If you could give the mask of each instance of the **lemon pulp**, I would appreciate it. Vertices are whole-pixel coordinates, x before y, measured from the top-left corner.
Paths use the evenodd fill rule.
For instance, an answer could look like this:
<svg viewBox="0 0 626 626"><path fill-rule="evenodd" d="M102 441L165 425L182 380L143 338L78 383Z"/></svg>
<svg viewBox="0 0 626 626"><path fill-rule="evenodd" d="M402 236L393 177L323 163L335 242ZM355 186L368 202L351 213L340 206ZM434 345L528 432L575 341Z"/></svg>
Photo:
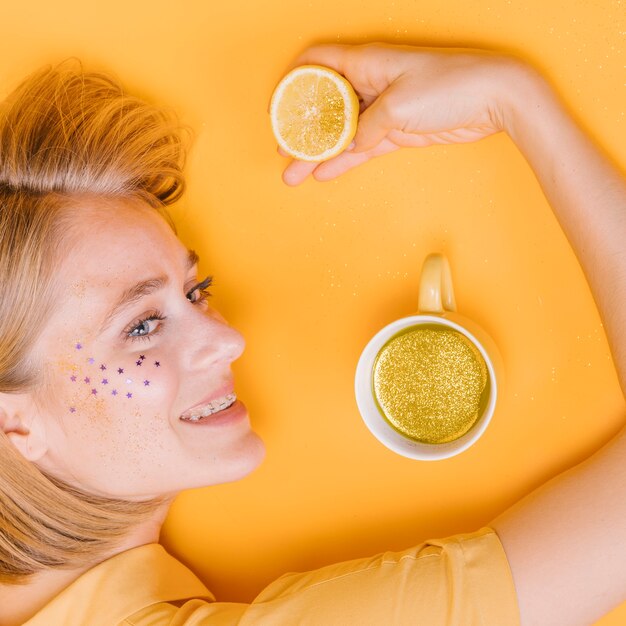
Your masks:
<svg viewBox="0 0 626 626"><path fill-rule="evenodd" d="M355 135L359 109L357 96L348 81L333 70L319 66L300 66L285 76L274 91L270 111L273 131L280 146L285 152L298 159L312 161L322 161L333 157L345 149Z"/></svg>

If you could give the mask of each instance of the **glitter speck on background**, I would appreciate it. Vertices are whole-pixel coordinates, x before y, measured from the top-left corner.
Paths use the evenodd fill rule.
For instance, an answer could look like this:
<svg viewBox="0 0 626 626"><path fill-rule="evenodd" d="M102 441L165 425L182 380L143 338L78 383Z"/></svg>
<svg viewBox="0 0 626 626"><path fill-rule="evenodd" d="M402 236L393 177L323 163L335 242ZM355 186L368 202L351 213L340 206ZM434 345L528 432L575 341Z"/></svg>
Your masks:
<svg viewBox="0 0 626 626"><path fill-rule="evenodd" d="M404 435L420 442L434 444L451 441L464 435L473 425L480 415L483 405L482 401L488 380L487 367L478 349L463 335L454 330L423 326L413 327L391 338L379 352L373 369L373 383L375 396L382 413L393 427Z"/></svg>

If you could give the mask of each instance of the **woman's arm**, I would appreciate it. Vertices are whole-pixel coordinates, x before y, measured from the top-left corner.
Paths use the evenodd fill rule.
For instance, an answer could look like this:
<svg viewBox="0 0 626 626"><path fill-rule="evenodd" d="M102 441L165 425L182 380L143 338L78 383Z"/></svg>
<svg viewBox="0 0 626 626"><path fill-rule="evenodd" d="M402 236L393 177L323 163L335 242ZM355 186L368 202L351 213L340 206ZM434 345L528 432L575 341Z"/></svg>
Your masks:
<svg viewBox="0 0 626 626"><path fill-rule="evenodd" d="M510 562L519 598L523 624L550 625L591 624L626 598L626 431L622 431L615 439L582 464L557 477L527 497L492 523L502 542ZM585 272L603 321L622 388L626 394L626 181L606 157L576 125L544 82L530 71L519 78L505 111L504 126L532 167Z"/></svg>
<svg viewBox="0 0 626 626"><path fill-rule="evenodd" d="M586 274L605 327L622 389L626 393L626 182L623 175L577 126L548 85L536 72L518 60L477 51L424 49L378 45L350 47L333 45L310 48L296 63L317 63L334 67L350 80L363 100L364 109L359 122L355 149L319 165L292 161L282 176L287 184L298 184L310 174L319 180L328 180L369 159L402 147L472 141L501 130L509 134L533 169ZM516 586L523 626L590 624L626 598L626 430L585 462L551 481L492 522L509 560Z"/></svg>
<svg viewBox="0 0 626 626"><path fill-rule="evenodd" d="M516 75L515 86L509 93L507 105L503 107L503 127L524 155L532 168L585 273L604 324L623 393L626 395L626 179L602 152L570 117L547 84L531 70L526 69Z"/></svg>

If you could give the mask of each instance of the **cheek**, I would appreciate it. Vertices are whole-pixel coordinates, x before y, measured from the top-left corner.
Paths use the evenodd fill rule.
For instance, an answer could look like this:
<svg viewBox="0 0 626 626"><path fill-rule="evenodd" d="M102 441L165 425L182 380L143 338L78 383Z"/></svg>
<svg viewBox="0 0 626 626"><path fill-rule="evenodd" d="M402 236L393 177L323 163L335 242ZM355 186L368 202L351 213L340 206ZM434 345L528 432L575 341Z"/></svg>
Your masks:
<svg viewBox="0 0 626 626"><path fill-rule="evenodd" d="M74 344L71 358L58 362L55 367L54 384L47 395L54 397L54 412L62 416L78 418L97 418L103 425L124 415L132 415L136 417L143 412L153 415L157 412L166 412L176 393L175 386L172 382L172 373L167 365L166 359L156 354L141 353L133 356L103 358L91 352L81 342Z"/></svg>
<svg viewBox="0 0 626 626"><path fill-rule="evenodd" d="M162 462L161 457L173 446L173 440L169 419L178 394L178 383L175 366L169 366L167 356L148 351L132 356L102 358L78 342L73 348L71 358L59 359L53 366L54 373L50 378L45 394L46 412L53 417L54 427L49 430L53 465L65 478L69 477L85 487L108 493L109 488L121 494L134 483L149 480L150 468Z"/></svg>

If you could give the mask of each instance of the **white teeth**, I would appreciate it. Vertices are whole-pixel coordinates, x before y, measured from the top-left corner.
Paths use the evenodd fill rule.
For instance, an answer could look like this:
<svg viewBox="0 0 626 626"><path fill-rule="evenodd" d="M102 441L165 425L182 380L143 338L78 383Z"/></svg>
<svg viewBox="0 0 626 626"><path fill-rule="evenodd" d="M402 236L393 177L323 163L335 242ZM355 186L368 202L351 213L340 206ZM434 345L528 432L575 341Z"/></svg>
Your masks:
<svg viewBox="0 0 626 626"><path fill-rule="evenodd" d="M200 407L195 408L190 414L185 414L180 417L181 420L188 421L197 421L201 418L214 414L231 406L236 400L236 394L231 393L206 404Z"/></svg>

